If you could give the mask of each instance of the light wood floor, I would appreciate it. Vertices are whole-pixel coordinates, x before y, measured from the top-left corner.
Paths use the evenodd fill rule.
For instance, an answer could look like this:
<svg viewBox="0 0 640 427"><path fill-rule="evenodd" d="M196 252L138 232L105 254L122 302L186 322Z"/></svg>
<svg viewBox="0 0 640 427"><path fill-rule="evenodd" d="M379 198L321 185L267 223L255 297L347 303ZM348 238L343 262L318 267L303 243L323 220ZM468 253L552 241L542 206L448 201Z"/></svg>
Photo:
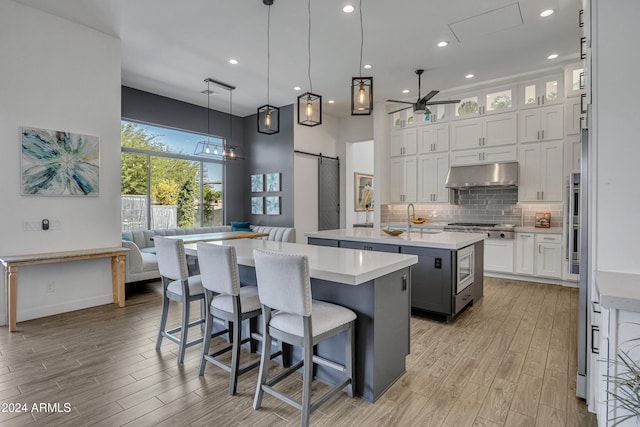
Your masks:
<svg viewBox="0 0 640 427"><path fill-rule="evenodd" d="M126 309L108 305L20 323L18 333L9 334L5 326L0 329L0 410L10 410L9 404L26 404L28 412L0 412L0 424L8 426L30 425L181 426L274 426L299 424L299 412L266 394L260 411L252 410L257 369L240 378L237 396L227 395L228 375L219 368L209 364L203 378L197 375L200 346L189 348L183 367L176 364L176 345L166 340L158 353L154 347L160 310L159 282L138 285L129 290ZM374 404L340 393L311 415L311 424L320 426L596 426L595 415L587 413L585 403L575 397L577 289L523 282L486 278L485 298L448 325L414 316L411 322L411 353L407 361L407 373ZM33 403L59 403L61 412L32 411ZM283 387L294 390L301 389L300 376L294 376ZM170 318L177 322L180 308L176 305ZM314 385L314 390L325 390L326 385ZM64 403L70 404L71 412L65 413Z"/></svg>

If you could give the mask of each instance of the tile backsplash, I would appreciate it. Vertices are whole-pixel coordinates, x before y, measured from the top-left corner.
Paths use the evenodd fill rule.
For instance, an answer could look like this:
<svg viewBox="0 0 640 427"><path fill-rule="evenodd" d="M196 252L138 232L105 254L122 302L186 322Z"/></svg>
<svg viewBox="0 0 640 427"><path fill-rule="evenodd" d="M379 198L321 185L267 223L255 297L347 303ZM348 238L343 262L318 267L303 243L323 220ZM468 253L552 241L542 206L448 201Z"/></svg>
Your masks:
<svg viewBox="0 0 640 427"><path fill-rule="evenodd" d="M416 216L428 218L430 222L468 222L510 224L517 226L534 226L536 212L551 212L551 227L561 227L563 218L563 203L544 204L534 203L518 203L518 188L472 188L458 191L458 204L415 204ZM406 223L407 205L383 205L381 207L381 225Z"/></svg>

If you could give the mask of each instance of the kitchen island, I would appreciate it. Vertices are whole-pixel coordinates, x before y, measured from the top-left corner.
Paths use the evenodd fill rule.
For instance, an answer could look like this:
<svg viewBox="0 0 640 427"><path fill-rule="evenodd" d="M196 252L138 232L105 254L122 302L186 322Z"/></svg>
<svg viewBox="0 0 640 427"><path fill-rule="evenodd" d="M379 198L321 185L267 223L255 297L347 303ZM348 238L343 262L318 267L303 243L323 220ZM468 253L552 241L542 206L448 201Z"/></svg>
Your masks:
<svg viewBox="0 0 640 427"><path fill-rule="evenodd" d="M241 283L245 285L256 285L253 252L254 247L284 253L308 256L313 298L335 303L353 310L357 316L355 331L356 341L356 380L355 393L372 403L406 372L405 359L409 353L410 291L411 267L419 261L416 255L398 254L391 255L377 252L358 251L275 241L241 239L207 243L235 246L237 254ZM318 354L340 363L344 363L344 333L318 344L317 349ZM333 370L317 365L317 376L334 384L338 382ZM188 255L197 255L197 244L187 244L184 249ZM294 351L293 358L297 359L301 355Z"/></svg>
<svg viewBox="0 0 640 427"><path fill-rule="evenodd" d="M417 255L419 260L417 265L412 267L411 288L411 307L416 314L426 314L447 321L456 316L463 308L480 300L483 295L484 240L487 236L483 233L474 233L414 231L396 236L388 235L379 228L356 228L352 229L340 229L306 233L309 245L315 245Z"/></svg>

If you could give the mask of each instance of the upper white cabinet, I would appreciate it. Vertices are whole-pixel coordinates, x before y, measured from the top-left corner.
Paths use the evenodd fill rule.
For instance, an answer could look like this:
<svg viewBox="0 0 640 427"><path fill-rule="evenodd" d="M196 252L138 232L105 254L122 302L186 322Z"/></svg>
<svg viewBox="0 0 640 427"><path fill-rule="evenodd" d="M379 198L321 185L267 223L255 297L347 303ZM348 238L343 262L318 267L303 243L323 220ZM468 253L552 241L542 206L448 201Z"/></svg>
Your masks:
<svg viewBox="0 0 640 427"><path fill-rule="evenodd" d="M418 202L431 203L447 203L449 200L449 190L444 187L449 168L449 157L448 153L431 154L418 156Z"/></svg>
<svg viewBox="0 0 640 427"><path fill-rule="evenodd" d="M395 157L390 159L390 202L415 202L417 193L417 156L408 156L406 157Z"/></svg>
<svg viewBox="0 0 640 427"><path fill-rule="evenodd" d="M467 95L460 97L460 102L454 105L453 117L456 119L462 119L489 114L507 112L515 109L517 105L514 99L515 93L515 86L508 86L490 89Z"/></svg>
<svg viewBox="0 0 640 427"><path fill-rule="evenodd" d="M492 146L514 144L517 142L517 115L515 112L458 121L451 123L451 149L456 150L474 148L486 146Z"/></svg>
<svg viewBox="0 0 640 427"><path fill-rule="evenodd" d="M393 157L398 156L415 155L417 152L417 134L415 128L408 128L406 129L395 130L391 132L390 151L390 155Z"/></svg>
<svg viewBox="0 0 640 427"><path fill-rule="evenodd" d="M562 202L564 198L563 163L563 142L554 142L523 145L519 147L519 181L518 196L520 202L535 202L539 201L552 202Z"/></svg>
<svg viewBox="0 0 640 427"><path fill-rule="evenodd" d="M564 123L563 104L519 111L519 142L523 143L528 142L561 139L564 137L563 125Z"/></svg>
<svg viewBox="0 0 640 427"><path fill-rule="evenodd" d="M423 124L417 128L417 141L419 153L446 152L449 150L449 123L439 123L437 124Z"/></svg>
<svg viewBox="0 0 640 427"><path fill-rule="evenodd" d="M565 76L564 80L565 84L565 92L566 98L570 98L578 96L584 93L585 85L585 79L584 66L582 62L572 64L565 67Z"/></svg>
<svg viewBox="0 0 640 427"><path fill-rule="evenodd" d="M408 108L404 110L399 111L391 115L391 129L401 129L415 126L415 120L413 112L413 108Z"/></svg>
<svg viewBox="0 0 640 427"><path fill-rule="evenodd" d="M453 151L450 154L450 163L452 166L456 166L502 162L515 161L517 160L517 149L515 145L510 145L508 146L503 146L469 150Z"/></svg>
<svg viewBox="0 0 640 427"><path fill-rule="evenodd" d="M563 79L563 74L555 74L553 75L521 83L519 86L518 106L522 109L560 103L564 100Z"/></svg>
<svg viewBox="0 0 640 427"><path fill-rule="evenodd" d="M415 116L415 121L417 125L428 123L440 123L448 121L450 117L450 104L441 104L437 105L427 106L431 112L430 114Z"/></svg>

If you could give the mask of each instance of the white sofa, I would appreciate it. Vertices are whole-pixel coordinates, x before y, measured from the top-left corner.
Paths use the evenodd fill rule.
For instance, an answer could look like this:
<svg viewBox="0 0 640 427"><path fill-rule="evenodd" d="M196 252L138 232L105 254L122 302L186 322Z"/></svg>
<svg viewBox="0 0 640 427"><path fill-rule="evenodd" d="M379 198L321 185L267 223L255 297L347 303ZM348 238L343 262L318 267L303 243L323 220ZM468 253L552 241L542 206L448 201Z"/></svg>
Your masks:
<svg viewBox="0 0 640 427"><path fill-rule="evenodd" d="M128 283L159 278L160 276L152 237L157 235L161 236L224 232L232 231L231 226L213 226L209 227L128 231L122 233L122 246L129 249L128 253L125 260L125 283ZM295 229L287 227L251 226L252 230L258 232L269 233L269 235L260 239L289 242L295 242Z"/></svg>

